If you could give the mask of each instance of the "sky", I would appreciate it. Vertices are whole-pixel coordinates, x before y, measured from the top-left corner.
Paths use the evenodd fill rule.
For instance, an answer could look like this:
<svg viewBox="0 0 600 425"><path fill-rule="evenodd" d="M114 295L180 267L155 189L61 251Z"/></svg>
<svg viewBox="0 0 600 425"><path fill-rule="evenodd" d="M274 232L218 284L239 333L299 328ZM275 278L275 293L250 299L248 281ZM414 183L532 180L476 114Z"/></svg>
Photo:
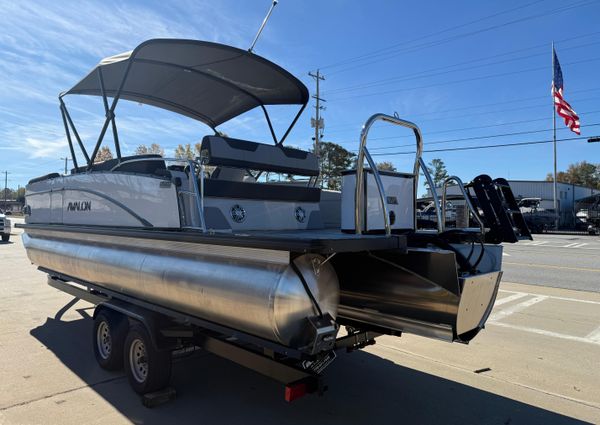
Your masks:
<svg viewBox="0 0 600 425"><path fill-rule="evenodd" d="M600 134L600 0L520 0L484 1L475 0L404 2L392 1L280 0L255 48L255 53L283 66L307 85L312 96L316 85L307 72L319 69L326 78L321 83L321 97L325 99L323 139L356 151L362 125L374 113L396 114L419 125L424 137L426 163L437 157L444 161L449 173L468 181L480 173L512 179L543 180L553 167L552 143L478 149L484 146L552 140L551 45L554 41L564 76L564 97L581 116L582 136L579 140L559 140L577 137L557 118L558 171L577 161L600 163L600 143L586 143L586 139ZM69 151L58 106L58 94L72 87L104 57L127 51L150 38L187 38L223 43L247 50L270 5L270 0L76 1L0 1L0 172L8 171L8 187L24 186L30 178L63 170ZM132 154L139 144L159 143L170 156L179 143L196 143L212 131L202 123L154 107L123 101L117 106L116 115L123 155ZM414 138L408 130L378 122L369 135L368 148L376 161L390 161L401 171L411 171L414 158ZM64 98L85 144L91 150L101 129L104 113L101 98L74 95ZM218 127L232 137L268 143L272 140L260 111L251 111ZM312 100L285 143L305 150L311 147L314 130L309 127L315 104ZM283 134L297 107L269 107L277 133ZM104 141L109 147L113 139L108 135ZM477 149L447 151L469 147Z"/></svg>

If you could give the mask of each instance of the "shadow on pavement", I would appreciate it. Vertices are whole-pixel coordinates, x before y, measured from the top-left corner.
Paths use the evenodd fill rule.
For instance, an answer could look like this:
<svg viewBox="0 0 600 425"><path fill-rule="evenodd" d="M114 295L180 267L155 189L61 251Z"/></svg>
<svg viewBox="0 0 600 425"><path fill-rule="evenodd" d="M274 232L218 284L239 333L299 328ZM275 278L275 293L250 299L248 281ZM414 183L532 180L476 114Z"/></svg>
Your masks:
<svg viewBox="0 0 600 425"><path fill-rule="evenodd" d="M148 409L142 406L140 399L131 389L123 374L103 371L96 363L92 351L92 321L88 318L65 322L49 317L45 324L31 330L31 334L56 355L58 359L133 423L156 424L176 423L271 424L385 424L389 423L422 424L583 424L584 422L442 378L398 365L367 352L341 353L338 358L327 370L326 379L329 389L323 397L307 396L290 404L283 400L284 386L228 361L202 352L174 363L172 385L177 391L177 399L154 409Z"/></svg>

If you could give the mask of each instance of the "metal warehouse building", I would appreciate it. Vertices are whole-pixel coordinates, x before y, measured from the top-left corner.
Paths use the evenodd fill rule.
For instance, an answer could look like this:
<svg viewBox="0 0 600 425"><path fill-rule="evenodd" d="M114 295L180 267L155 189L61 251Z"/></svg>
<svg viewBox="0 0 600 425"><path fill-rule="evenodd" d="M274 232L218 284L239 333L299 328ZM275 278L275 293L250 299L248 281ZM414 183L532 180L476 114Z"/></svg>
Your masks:
<svg viewBox="0 0 600 425"><path fill-rule="evenodd" d="M560 226L569 227L575 225L575 202L580 199L596 194L600 194L600 190L595 189L583 186L559 182L557 185L557 200L560 213ZM541 207L548 209L553 209L553 182L547 181L509 180L509 184L516 198L541 198ZM458 194L460 193L456 187L448 187L448 194ZM441 194L441 188L438 188L438 193Z"/></svg>

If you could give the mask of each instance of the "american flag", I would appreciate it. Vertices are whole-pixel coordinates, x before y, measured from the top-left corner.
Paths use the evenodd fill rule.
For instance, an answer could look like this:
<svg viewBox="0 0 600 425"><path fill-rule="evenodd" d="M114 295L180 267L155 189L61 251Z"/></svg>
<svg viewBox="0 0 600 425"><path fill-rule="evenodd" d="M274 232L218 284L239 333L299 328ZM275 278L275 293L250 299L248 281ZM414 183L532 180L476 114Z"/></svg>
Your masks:
<svg viewBox="0 0 600 425"><path fill-rule="evenodd" d="M557 114L564 119L565 125L571 129L576 134L580 135L580 123L579 118L568 102L565 101L563 97L563 78L561 68L555 51L553 49L553 66L554 70L553 73L554 77L552 87L552 94Z"/></svg>

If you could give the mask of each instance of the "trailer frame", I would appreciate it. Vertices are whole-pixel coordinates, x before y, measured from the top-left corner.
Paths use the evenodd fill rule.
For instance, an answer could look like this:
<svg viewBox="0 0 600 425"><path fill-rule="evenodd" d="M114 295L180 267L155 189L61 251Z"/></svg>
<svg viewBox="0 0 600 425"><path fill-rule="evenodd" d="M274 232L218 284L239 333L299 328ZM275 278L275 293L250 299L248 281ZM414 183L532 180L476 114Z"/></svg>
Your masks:
<svg viewBox="0 0 600 425"><path fill-rule="evenodd" d="M327 390L324 380L323 372L336 357L336 351L343 349L349 352L374 344L376 339L381 333L350 328L348 334L337 338L333 350L314 355L208 321L101 287L58 272L40 267L39 270L48 274L48 285L75 297L96 305L93 316L94 320L102 312L108 310L127 318L130 327L140 323L149 333L154 348L160 351L174 351L191 347L196 347L231 361L279 382L285 385L284 399L289 402L310 393L321 395Z"/></svg>

